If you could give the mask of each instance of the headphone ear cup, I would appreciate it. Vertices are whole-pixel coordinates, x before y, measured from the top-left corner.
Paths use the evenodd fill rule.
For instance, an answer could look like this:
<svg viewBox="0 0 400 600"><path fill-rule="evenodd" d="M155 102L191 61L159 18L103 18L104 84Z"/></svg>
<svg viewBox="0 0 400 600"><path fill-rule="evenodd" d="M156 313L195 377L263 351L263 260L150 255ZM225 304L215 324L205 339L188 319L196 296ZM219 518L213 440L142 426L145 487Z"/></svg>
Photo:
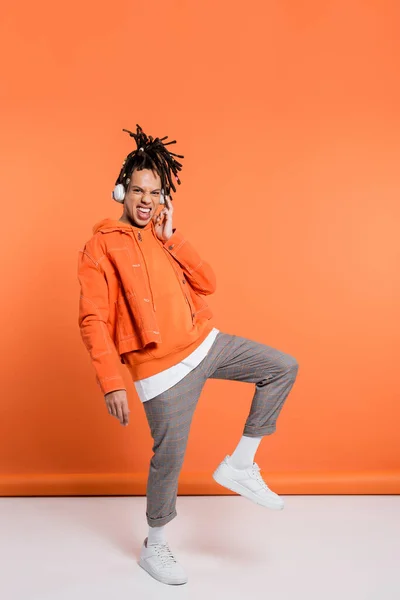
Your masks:
<svg viewBox="0 0 400 600"><path fill-rule="evenodd" d="M117 184L114 188L113 192L112 193L112 198L116 201L122 203L123 203L125 196L125 190L123 185L121 184Z"/></svg>

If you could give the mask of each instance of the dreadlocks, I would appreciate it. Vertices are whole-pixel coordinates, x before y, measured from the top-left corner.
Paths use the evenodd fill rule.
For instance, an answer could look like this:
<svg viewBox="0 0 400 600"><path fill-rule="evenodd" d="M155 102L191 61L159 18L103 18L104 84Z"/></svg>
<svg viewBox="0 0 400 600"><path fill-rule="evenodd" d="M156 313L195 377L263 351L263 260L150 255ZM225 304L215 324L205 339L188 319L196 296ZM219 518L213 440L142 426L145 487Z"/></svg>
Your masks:
<svg viewBox="0 0 400 600"><path fill-rule="evenodd" d="M136 140L137 148L129 154L125 159L115 184L122 184L126 191L132 174L133 170L149 169L158 173L161 179L161 186L164 191L165 195L169 195L171 200L170 188L176 193L176 188L172 179L171 171L180 186L181 182L178 176L178 172L182 167L181 163L172 157L184 158L184 156L172 153L165 146L176 143L176 140L163 143L169 136L165 136L162 138L147 136L143 131L141 127L137 124L137 129L136 134L124 128L123 130Z"/></svg>

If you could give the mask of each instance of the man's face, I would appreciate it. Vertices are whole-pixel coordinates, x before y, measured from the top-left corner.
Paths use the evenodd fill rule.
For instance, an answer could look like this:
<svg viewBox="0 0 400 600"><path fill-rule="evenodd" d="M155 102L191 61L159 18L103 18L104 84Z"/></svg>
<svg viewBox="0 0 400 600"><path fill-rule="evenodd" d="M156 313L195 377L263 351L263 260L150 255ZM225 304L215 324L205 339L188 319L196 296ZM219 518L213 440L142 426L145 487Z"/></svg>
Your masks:
<svg viewBox="0 0 400 600"><path fill-rule="evenodd" d="M124 204L124 211L120 220L138 226L145 226L154 216L159 205L161 192L161 180L160 176L155 174L150 169L134 170L125 195ZM145 211L140 211L141 207Z"/></svg>

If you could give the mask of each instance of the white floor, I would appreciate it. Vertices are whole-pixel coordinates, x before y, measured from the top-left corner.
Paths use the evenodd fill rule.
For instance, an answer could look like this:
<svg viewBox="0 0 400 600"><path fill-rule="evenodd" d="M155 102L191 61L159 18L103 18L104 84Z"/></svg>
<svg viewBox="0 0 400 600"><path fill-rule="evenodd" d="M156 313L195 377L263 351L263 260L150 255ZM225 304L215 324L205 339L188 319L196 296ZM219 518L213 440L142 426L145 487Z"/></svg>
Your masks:
<svg viewBox="0 0 400 600"><path fill-rule="evenodd" d="M188 573L189 583L179 586L170 586L156 581L135 563L147 529L145 518L145 496L135 497L90 497L0 498L0 598L6 600L117 600L185 598L208 600L220 599L323 600L400 600L400 496L284 496L286 504L284 511L273 511L255 504L240 496L179 496L177 504L178 516L165 527L171 548Z"/></svg>

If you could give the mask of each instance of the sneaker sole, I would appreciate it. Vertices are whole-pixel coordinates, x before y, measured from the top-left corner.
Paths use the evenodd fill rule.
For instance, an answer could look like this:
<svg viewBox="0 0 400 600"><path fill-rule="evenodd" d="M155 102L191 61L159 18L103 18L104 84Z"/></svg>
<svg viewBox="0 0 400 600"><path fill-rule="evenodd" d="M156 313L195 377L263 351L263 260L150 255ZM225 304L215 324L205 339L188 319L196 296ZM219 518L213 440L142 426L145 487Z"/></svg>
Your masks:
<svg viewBox="0 0 400 600"><path fill-rule="evenodd" d="M159 581L166 584L175 585L181 585L187 583L188 578L177 580L172 580L167 577L162 575L151 569L148 563L144 559L139 559L136 563L154 578Z"/></svg>
<svg viewBox="0 0 400 600"><path fill-rule="evenodd" d="M237 482L221 474L217 469L213 474L213 478L217 483L226 488L237 493L254 502L262 506L267 507L273 510L281 510L284 508L284 504L277 504L270 501L261 500L259 497Z"/></svg>

